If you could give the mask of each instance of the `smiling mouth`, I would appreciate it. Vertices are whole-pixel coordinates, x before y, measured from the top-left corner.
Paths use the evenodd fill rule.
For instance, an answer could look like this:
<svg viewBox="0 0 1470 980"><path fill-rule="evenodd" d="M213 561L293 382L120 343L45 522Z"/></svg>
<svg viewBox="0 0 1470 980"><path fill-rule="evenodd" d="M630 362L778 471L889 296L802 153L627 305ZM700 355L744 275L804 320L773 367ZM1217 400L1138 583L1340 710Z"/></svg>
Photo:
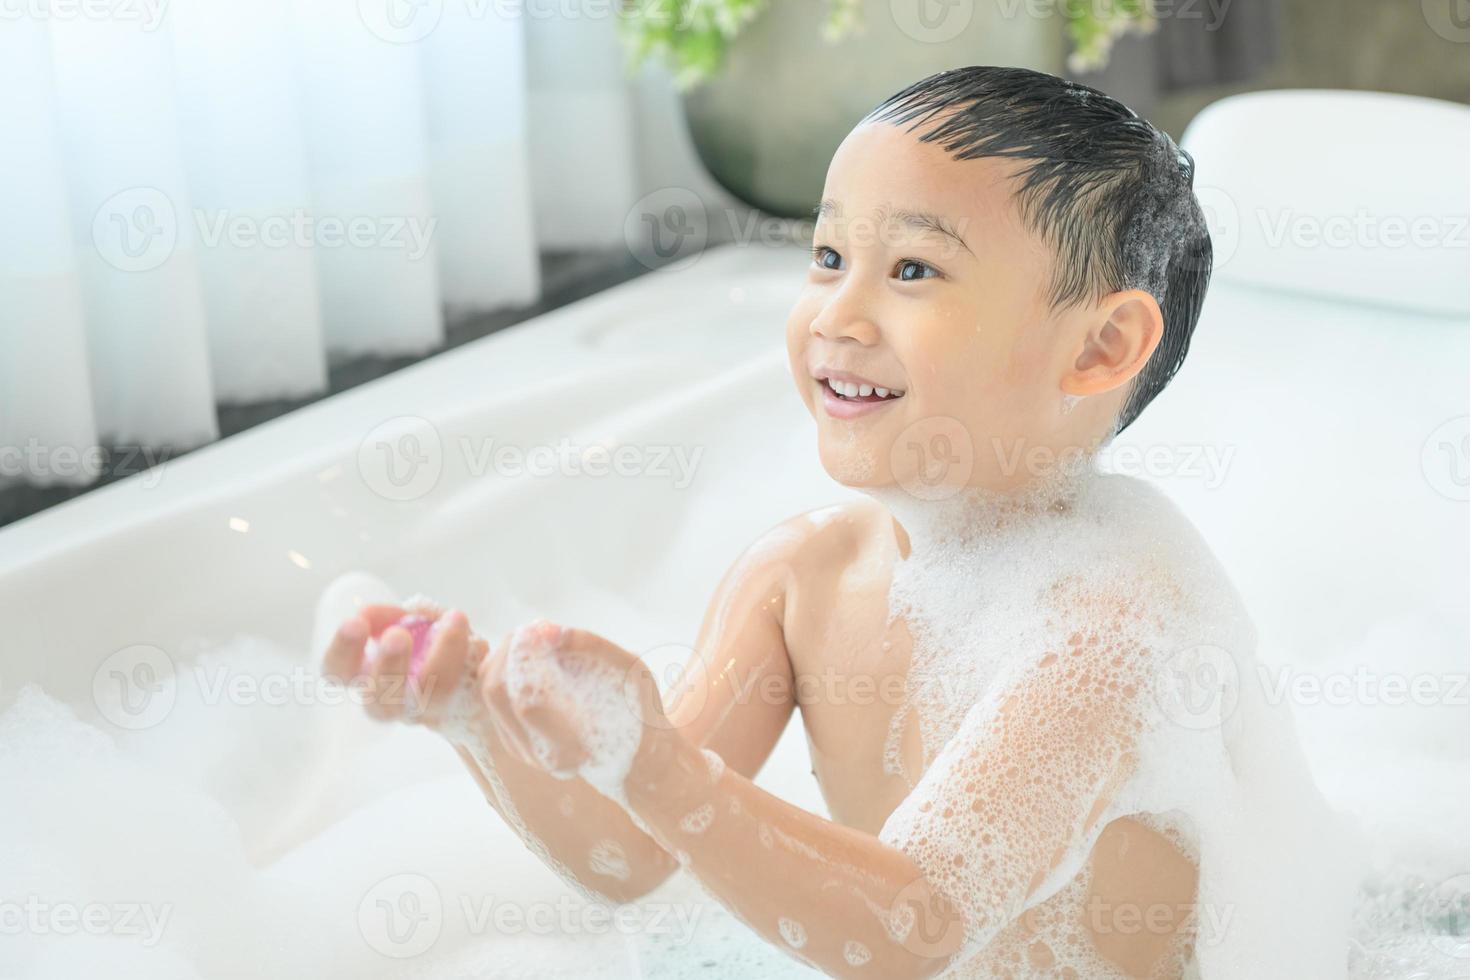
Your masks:
<svg viewBox="0 0 1470 980"><path fill-rule="evenodd" d="M880 403L894 401L904 396L904 391L897 389L891 389L828 377L818 380L828 395L845 402L860 403Z"/></svg>

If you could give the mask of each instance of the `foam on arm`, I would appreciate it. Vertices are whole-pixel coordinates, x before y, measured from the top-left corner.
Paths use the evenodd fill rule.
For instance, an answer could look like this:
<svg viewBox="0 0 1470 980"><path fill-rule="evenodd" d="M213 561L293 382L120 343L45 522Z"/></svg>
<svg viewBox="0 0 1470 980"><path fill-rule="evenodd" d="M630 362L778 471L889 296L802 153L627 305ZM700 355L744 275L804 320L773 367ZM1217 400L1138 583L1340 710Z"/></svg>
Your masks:
<svg viewBox="0 0 1470 980"><path fill-rule="evenodd" d="M1050 897L1076 875L1102 828L1104 812L1135 767L1138 738L1146 716L1148 646L1126 633L1075 633L1062 648L1036 656L996 695L973 706L913 791L897 806L880 832L879 838L910 856L935 888L955 904L964 924L964 958L977 952L1027 909Z"/></svg>

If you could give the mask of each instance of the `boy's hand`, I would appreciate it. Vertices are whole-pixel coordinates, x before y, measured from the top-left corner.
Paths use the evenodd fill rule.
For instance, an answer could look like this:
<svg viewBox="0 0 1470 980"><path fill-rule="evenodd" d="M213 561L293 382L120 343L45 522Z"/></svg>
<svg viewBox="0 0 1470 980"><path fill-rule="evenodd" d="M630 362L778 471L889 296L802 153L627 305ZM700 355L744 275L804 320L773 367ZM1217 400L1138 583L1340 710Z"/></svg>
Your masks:
<svg viewBox="0 0 1470 980"><path fill-rule="evenodd" d="M640 751L640 745L673 735L653 675L639 657L594 634L574 629L565 629L543 620L531 624L506 637L486 660L480 674L479 694L502 741L527 762L565 779L579 774L603 793L617 798L635 762L647 767L659 753Z"/></svg>
<svg viewBox="0 0 1470 980"><path fill-rule="evenodd" d="M444 611L426 602L408 609L394 605L369 605L339 627L324 657L324 672L328 677L361 688L365 709L372 718L387 721L406 721L435 727L447 717L451 699L471 678L488 651L488 643L472 633L463 611ZM413 636L397 622L408 615L419 615L434 621L428 636L428 648L420 669L412 672ZM376 656L368 657L368 640L375 640Z"/></svg>

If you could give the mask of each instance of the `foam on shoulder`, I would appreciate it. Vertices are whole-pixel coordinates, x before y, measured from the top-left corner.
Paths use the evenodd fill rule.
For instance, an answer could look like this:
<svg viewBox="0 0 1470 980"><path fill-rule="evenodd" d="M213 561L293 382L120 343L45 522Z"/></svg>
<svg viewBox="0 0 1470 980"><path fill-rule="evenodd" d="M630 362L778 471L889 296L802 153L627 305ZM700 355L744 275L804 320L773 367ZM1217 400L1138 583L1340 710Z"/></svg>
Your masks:
<svg viewBox="0 0 1470 980"><path fill-rule="evenodd" d="M1204 971L1244 959L1298 965L1297 976L1341 966L1346 947L1337 916L1352 876L1338 872L1346 839L1313 786L1283 710L1270 710L1253 687L1254 633L1232 586L1193 528L1161 494L1141 481L1088 473L1017 496L968 491L943 501L923 501L891 489L874 493L906 531L910 553L896 565L890 593L891 616L904 618L914 644L908 678L909 706L918 716L924 769L903 774L914 788L886 822L880 837L906 851L961 909L972 955L1023 909L1036 907L1077 879L1102 828L1121 815L1178 813L1186 851L1202 856L1198 903L1235 911L1230 929L1198 953ZM1292 855L1315 875L1307 885L1292 871L1293 888L1312 890L1313 912L1288 917L1279 905ZM1090 943L1050 953L1082 970ZM884 757L893 766L902 754L890 743Z"/></svg>

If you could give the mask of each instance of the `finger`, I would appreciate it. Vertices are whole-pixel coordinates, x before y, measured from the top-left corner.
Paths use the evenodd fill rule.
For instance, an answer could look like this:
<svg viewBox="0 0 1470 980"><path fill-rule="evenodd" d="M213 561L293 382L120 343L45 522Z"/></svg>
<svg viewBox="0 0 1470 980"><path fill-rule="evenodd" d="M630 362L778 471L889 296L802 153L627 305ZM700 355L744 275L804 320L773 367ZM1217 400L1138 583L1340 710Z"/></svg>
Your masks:
<svg viewBox="0 0 1470 980"><path fill-rule="evenodd" d="M380 720L395 720L403 715L406 704L406 682L412 654L412 639L408 631L400 627L389 627L379 640L379 652L372 665L372 696L366 707L370 716Z"/></svg>
<svg viewBox="0 0 1470 980"><path fill-rule="evenodd" d="M539 768L539 763L531 752L529 741L515 715L505 683L505 669L509 646L508 642L503 642L499 650L487 661L480 689L481 698L498 738L513 754L527 764Z"/></svg>
<svg viewBox="0 0 1470 980"><path fill-rule="evenodd" d="M369 622L360 616L353 616L343 622L334 635L323 658L323 673L328 679L339 682L345 682L357 676L361 668L366 642L370 634Z"/></svg>
<svg viewBox="0 0 1470 980"><path fill-rule="evenodd" d="M538 735L543 746L549 746L549 757L543 758L538 754L538 761L550 772L563 774L574 772L588 757L580 734L575 727L573 716L559 695L551 694L535 705L522 706L517 709L517 719L531 736L534 744Z"/></svg>
<svg viewBox="0 0 1470 980"><path fill-rule="evenodd" d="M369 623L370 633L373 637L379 637L384 631L406 615L407 611L398 605L386 604L370 604L363 607L358 614Z"/></svg>
<svg viewBox="0 0 1470 980"><path fill-rule="evenodd" d="M564 772L580 763L586 754L581 747L582 739L576 729L578 714L575 706L561 686L564 682L563 669L569 667L574 671L585 665L581 658L566 654L559 641L516 651L522 659L513 663L508 659L504 668L507 679L507 693L515 717L541 767L552 773ZM569 636L569 632L557 628L556 641Z"/></svg>
<svg viewBox="0 0 1470 980"><path fill-rule="evenodd" d="M431 644L421 669L412 680L416 703L425 715L432 715L442 708L459 685L464 674L465 663L469 653L469 627L467 618L462 611L452 610L440 620L438 628L431 633Z"/></svg>
<svg viewBox="0 0 1470 980"><path fill-rule="evenodd" d="M487 641L479 640L486 647L486 653L477 666L472 688L474 696L482 710L480 717L488 723L488 733L514 757L520 758L520 750L512 735L497 716L505 702L494 693L497 684L503 685L503 674L497 673L497 668L502 667L509 650L509 637L504 637L496 648L491 650Z"/></svg>
<svg viewBox="0 0 1470 980"><path fill-rule="evenodd" d="M465 668L472 678L478 681L483 664L489 655L490 647L488 641L471 631L469 637L469 645Z"/></svg>

